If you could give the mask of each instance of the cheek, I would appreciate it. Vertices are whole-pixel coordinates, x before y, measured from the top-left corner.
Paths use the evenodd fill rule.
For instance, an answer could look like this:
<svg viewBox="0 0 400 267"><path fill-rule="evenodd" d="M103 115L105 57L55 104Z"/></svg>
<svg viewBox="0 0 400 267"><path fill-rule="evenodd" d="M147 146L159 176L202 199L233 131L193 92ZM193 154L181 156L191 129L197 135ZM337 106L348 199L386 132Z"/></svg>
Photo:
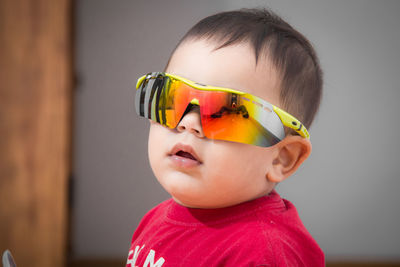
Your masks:
<svg viewBox="0 0 400 267"><path fill-rule="evenodd" d="M150 162L152 166L156 160L158 160L164 151L164 146L166 142L165 141L168 135L168 129L160 125L155 123L151 123L150 127L148 143L148 154Z"/></svg>
<svg viewBox="0 0 400 267"><path fill-rule="evenodd" d="M224 143L215 145L213 150L209 151L211 156L209 166L213 166L208 171L209 177L222 177L221 180L236 181L239 183L242 181L248 181L248 179L264 179L269 167L270 157L268 150L264 148L233 143Z"/></svg>

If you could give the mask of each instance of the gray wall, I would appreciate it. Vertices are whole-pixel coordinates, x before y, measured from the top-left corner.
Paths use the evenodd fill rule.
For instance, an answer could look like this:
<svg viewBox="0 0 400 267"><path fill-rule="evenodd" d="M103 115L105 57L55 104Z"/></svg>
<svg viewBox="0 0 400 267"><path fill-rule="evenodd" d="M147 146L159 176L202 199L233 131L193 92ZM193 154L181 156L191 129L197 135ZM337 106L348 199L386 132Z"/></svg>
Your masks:
<svg viewBox="0 0 400 267"><path fill-rule="evenodd" d="M74 163L75 182L73 224L73 252L76 257L126 257L132 233L147 210L168 197L152 175L147 158L148 122L134 115L134 85L138 76L151 71L162 70L178 39L198 20L215 12L243 7L269 6L307 36L317 48L325 74L325 88L321 109L311 129L313 152L310 158L293 177L278 186L278 192L295 204L304 223L326 253L328 259L400 259L400 193L400 142L398 138L399 129L400 71L400 1L305 1L185 0L114 1L82 0L77 2L77 17L76 64L79 80L76 96Z"/></svg>

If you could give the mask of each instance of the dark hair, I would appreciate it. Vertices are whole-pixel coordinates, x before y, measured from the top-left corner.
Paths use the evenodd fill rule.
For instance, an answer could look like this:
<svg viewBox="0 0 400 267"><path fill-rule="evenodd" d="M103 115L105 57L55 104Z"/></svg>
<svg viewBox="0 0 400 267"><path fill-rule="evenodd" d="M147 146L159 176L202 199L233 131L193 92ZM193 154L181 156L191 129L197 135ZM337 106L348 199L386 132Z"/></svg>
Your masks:
<svg viewBox="0 0 400 267"><path fill-rule="evenodd" d="M248 42L254 50L257 64L261 53L267 55L274 65L278 72L281 78L280 89L280 99L283 106L281 108L285 110L297 118L309 129L319 107L322 91L322 72L314 49L307 39L277 15L271 11L266 9L243 9L239 10L219 13L205 18L192 27L180 41L175 50L184 42L191 40L202 39L206 39L214 41L219 45L216 49L218 49L242 42Z"/></svg>

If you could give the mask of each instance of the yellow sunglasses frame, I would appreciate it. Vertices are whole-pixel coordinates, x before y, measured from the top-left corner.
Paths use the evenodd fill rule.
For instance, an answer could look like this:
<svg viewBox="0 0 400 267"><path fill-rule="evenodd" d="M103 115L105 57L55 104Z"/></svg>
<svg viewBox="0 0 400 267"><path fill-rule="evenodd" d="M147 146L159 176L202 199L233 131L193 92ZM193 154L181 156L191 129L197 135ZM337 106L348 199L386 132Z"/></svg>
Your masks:
<svg viewBox="0 0 400 267"><path fill-rule="evenodd" d="M311 138L310 137L309 133L305 126L296 118L285 111L276 106L271 104L263 99L257 98L266 102L273 107L273 111L278 115L283 125L297 132L301 136L307 139ZM205 85L191 81L185 78L175 75L167 73L162 73L172 79L180 81L195 89L207 91L220 91L242 95L246 94L248 96L253 96L247 93L232 89L220 87ZM136 89L140 89L139 88L143 81L148 75L144 75L138 79L136 85ZM255 99L250 99L253 100Z"/></svg>

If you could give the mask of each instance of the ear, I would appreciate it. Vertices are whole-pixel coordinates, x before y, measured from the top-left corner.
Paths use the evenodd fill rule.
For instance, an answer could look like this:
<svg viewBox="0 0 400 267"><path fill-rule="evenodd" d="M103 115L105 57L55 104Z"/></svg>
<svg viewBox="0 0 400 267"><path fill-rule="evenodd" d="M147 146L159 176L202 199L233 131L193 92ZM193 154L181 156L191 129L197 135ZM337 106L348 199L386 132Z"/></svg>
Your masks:
<svg viewBox="0 0 400 267"><path fill-rule="evenodd" d="M294 173L303 162L307 159L311 152L312 148L311 143L308 139L298 136L287 136L287 137L275 145L276 152L273 160L271 168L267 174L267 179L271 182L278 183L284 180Z"/></svg>

